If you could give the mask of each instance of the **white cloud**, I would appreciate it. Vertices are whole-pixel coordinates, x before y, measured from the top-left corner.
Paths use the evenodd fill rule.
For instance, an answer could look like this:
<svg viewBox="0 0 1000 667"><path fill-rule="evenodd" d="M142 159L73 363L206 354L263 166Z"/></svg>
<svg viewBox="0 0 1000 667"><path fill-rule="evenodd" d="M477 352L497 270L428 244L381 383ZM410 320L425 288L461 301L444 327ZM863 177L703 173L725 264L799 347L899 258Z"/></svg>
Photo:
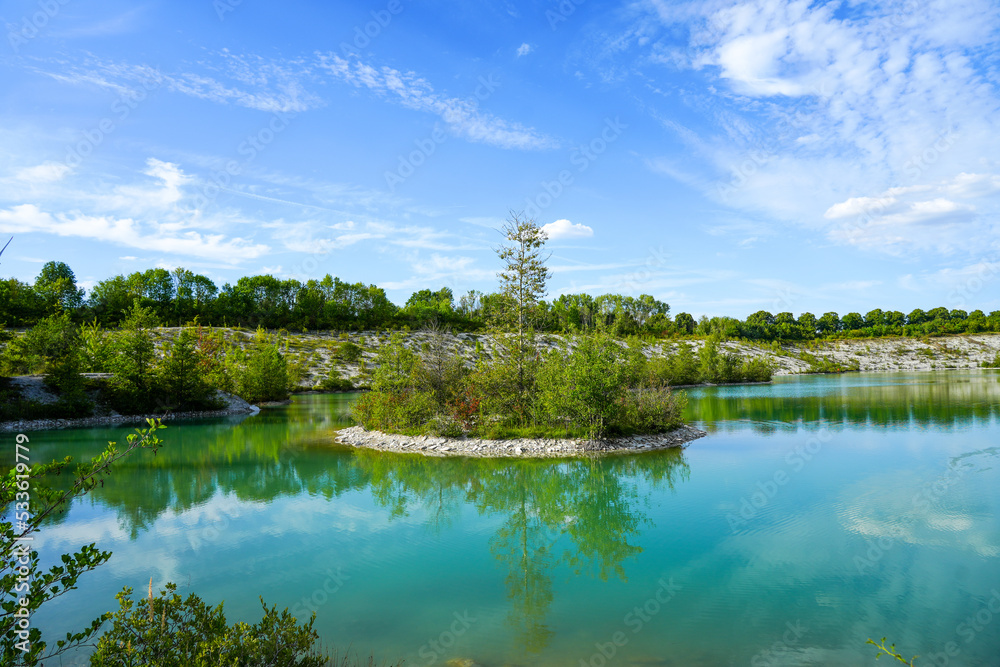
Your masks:
<svg viewBox="0 0 1000 667"><path fill-rule="evenodd" d="M159 88L220 104L231 104L261 111L291 113L302 112L322 105L321 99L306 89L303 81L309 80L309 66L301 61L267 60L258 56L238 56L223 50L220 66L200 62L196 67L210 71L178 72L164 72L146 65L137 65L91 58L79 65L74 65L65 61L41 61L35 70L58 81L78 85L93 85L112 90L132 100L137 92L145 93Z"/></svg>
<svg viewBox="0 0 1000 667"><path fill-rule="evenodd" d="M516 49L516 55L518 58L522 57L531 53L533 49L531 45L527 43L523 43Z"/></svg>
<svg viewBox="0 0 1000 667"><path fill-rule="evenodd" d="M479 109L483 96L491 94L497 84L488 77L482 77L475 96L463 99L445 96L435 92L433 86L425 79L412 72L405 72L385 66L376 68L359 60L348 61L334 53L317 54L319 68L334 78L359 88L365 88L379 95L389 96L409 108L438 115L452 131L470 141L484 143L508 149L548 149L557 147L557 142L531 128L498 118Z"/></svg>
<svg viewBox="0 0 1000 667"><path fill-rule="evenodd" d="M646 158L648 168L696 188L731 208L825 231L835 241L898 254L905 248L950 252L960 248L982 254L1000 250L1000 228L987 222L1000 213L1000 115L1000 96L988 54L995 52L1000 16L989 0L969 0L958 5L944 0L926 0L916 13L900 2L841 5L782 0L719 0L709 3L685 3L668 9L654 1L629 38L647 51L653 82L663 66L695 71L703 83L687 83L677 98L698 114L695 122L679 111L653 109L650 113L685 145L684 160ZM676 26L687 27L690 37L686 50L677 47Z"/></svg>
<svg viewBox="0 0 1000 667"><path fill-rule="evenodd" d="M572 222L566 219L560 219L542 226L541 228L547 235L550 240L557 240L592 237L594 233L592 228L586 225Z"/></svg>
<svg viewBox="0 0 1000 667"><path fill-rule="evenodd" d="M62 179L72 171L71 167L63 163L49 161L36 166L23 168L16 173L16 179L31 183L46 183L58 181Z"/></svg>
<svg viewBox="0 0 1000 667"><path fill-rule="evenodd" d="M178 234L167 233L156 223L141 223L130 218L120 218L98 215L87 215L76 211L52 215L31 204L22 204L0 211L0 229L4 232L42 232L67 237L86 238L146 250L216 259L232 263L257 257L265 253L269 247L240 238L227 238L220 234L202 234L196 231L189 231Z"/></svg>

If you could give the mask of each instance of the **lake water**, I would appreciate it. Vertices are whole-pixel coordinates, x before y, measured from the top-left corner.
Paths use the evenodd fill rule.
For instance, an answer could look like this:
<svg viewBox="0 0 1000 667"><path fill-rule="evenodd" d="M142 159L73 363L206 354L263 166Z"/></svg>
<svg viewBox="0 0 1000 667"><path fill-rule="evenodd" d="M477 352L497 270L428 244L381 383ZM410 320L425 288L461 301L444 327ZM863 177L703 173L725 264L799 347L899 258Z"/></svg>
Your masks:
<svg viewBox="0 0 1000 667"><path fill-rule="evenodd" d="M259 620L259 597L304 617L314 610L324 645L411 666L469 659L481 665L873 665L875 651L865 639L886 637L920 665L1000 665L1000 374L985 371L780 377L772 385L689 389L689 418L710 433L684 450L597 459L519 460L439 459L344 449L332 444L333 433L346 423L350 395L311 395L254 417L178 423L163 432L164 446L155 457L143 452L44 531L36 542L46 562L91 541L115 552L110 562L82 579L80 587L34 618L52 640L115 606L114 596L125 584L139 591L171 581L213 603L224 600L229 619ZM106 428L31 433L32 459L92 456L109 440L123 440L127 430Z"/></svg>

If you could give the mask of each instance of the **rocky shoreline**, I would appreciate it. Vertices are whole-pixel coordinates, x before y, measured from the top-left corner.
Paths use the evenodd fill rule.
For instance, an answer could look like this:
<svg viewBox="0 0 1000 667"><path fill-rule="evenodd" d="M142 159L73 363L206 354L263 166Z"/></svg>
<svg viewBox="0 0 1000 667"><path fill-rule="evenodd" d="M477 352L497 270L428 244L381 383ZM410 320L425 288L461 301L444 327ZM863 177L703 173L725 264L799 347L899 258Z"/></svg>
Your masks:
<svg viewBox="0 0 1000 667"><path fill-rule="evenodd" d="M455 438L431 436L410 436L384 433L379 431L368 431L358 425L340 430L335 438L338 443L355 447L402 453L415 453L430 456L459 456L493 458L516 457L560 457L602 454L621 454L652 451L685 446L692 441L708 434L704 431L690 426L684 425L668 433L593 440L575 439L521 439L493 440L470 438Z"/></svg>
<svg viewBox="0 0 1000 667"><path fill-rule="evenodd" d="M219 391L218 396L227 406L219 410L205 411L191 411L135 415L123 415L115 412L105 415L68 419L45 419L12 421L0 423L0 432L26 432L55 429L76 428L122 424L145 424L147 419L159 419L166 423L180 419L196 419L258 413L259 408L248 403L237 396Z"/></svg>

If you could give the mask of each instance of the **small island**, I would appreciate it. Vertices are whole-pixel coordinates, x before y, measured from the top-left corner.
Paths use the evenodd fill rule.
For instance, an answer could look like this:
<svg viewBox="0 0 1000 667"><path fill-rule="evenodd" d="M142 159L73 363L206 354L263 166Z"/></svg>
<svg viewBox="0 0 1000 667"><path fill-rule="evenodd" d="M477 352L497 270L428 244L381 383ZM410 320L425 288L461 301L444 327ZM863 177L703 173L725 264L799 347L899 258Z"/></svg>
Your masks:
<svg viewBox="0 0 1000 667"><path fill-rule="evenodd" d="M533 328L549 274L543 254L546 234L534 221L512 212L502 230L507 243L496 250L502 262L500 299L491 322L492 352L478 354L474 366L446 346L445 329L433 327L418 353L408 347L397 332L379 350L369 392L361 396L351 410L359 426L339 432L337 441L351 446L436 455L495 456L561 456L613 452L622 453L681 446L706 433L682 424L685 395L673 393L656 361L649 359L640 347L627 345L603 330L567 340L563 345L545 350L537 344ZM760 374L770 380L772 369L763 361Z"/></svg>
<svg viewBox="0 0 1000 667"><path fill-rule="evenodd" d="M338 432L337 441L350 446L402 453L415 453L429 456L502 457L532 457L543 458L588 455L623 454L652 451L686 446L690 442L708 434L704 431L684 424L667 433L615 437L602 439L530 438L487 439L462 437L458 438L431 436L410 436L372 431L357 426L344 429Z"/></svg>

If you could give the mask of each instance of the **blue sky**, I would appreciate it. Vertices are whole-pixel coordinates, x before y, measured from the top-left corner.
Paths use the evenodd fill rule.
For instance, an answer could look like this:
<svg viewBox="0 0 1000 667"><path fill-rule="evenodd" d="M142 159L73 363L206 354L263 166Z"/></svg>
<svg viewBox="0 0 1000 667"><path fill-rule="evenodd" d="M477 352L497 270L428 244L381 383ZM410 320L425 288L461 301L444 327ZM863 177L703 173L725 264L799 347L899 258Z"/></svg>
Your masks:
<svg viewBox="0 0 1000 667"><path fill-rule="evenodd" d="M0 13L0 233L16 237L4 256L0 274L31 281L47 259L66 261L85 287L117 273L181 265L222 283L259 272L302 279L325 275L384 286L397 304L422 288L491 291L496 287L498 228L510 209L525 210L550 232L551 293L649 293L671 305L671 312L744 317L755 310L814 312L932 307L1000 309L1000 72L998 68L1000 8L991 2L667 2L387 0L352 2L6 0Z"/></svg>

